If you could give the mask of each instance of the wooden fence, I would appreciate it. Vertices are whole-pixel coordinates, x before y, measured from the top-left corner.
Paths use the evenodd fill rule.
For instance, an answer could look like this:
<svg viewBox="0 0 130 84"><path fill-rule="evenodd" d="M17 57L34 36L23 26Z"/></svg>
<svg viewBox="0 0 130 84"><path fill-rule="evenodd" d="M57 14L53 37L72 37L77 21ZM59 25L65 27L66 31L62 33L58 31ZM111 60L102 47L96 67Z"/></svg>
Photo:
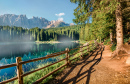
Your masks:
<svg viewBox="0 0 130 84"><path fill-rule="evenodd" d="M89 42L87 45L81 46L77 48L74 48L69 50L69 48L65 48L67 49L64 51L59 52L47 55L44 57L37 58L26 61L22 61L21 58L22 57L17 57L16 59L16 63L5 65L4 66L0 66L0 69L3 69L16 66L17 68L17 77L14 77L10 79L0 82L0 84L4 84L15 80L18 79L18 83L21 84L23 84L23 77L24 77L30 74L43 69L50 66L60 62L66 60L66 63L59 67L53 71L47 74L43 77L34 82L33 84L37 84L41 82L46 78L51 75L55 72L64 67L69 65L71 62L72 61L77 58L79 57L77 57L75 58L70 60L70 56L71 57L77 54L77 53L81 53L80 55L81 59L84 54L83 51L88 50L86 51L88 52L90 47L89 46ZM22 64L24 64L32 62L41 60L50 58L55 57L63 54L66 54L66 57L65 58L53 63L40 68L34 70L26 73L23 73L22 66ZM71 55L69 55L69 52L73 50L74 50L76 49L80 49L78 52L74 53ZM94 42L96 43L90 44L93 48L97 46L98 45L96 41ZM88 48L83 50L83 47L87 47Z"/></svg>

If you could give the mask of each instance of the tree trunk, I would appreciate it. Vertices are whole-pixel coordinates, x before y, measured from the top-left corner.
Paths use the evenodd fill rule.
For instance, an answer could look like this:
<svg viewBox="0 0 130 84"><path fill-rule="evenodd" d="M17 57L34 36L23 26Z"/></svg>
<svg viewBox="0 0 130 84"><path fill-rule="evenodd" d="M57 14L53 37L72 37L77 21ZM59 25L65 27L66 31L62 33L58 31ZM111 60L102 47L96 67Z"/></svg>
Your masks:
<svg viewBox="0 0 130 84"><path fill-rule="evenodd" d="M118 52L122 49L123 45L123 33L122 20L122 15L121 4L119 3L116 9L116 13L115 11L116 17L116 35L117 43L116 50L118 56Z"/></svg>
<svg viewBox="0 0 130 84"><path fill-rule="evenodd" d="M113 36L112 29L110 29L110 38L111 44L113 41Z"/></svg>
<svg viewBox="0 0 130 84"><path fill-rule="evenodd" d="M130 33L130 23L128 21L127 23L127 28L128 36Z"/></svg>
<svg viewBox="0 0 130 84"><path fill-rule="evenodd" d="M122 9L121 4L120 2L117 7L115 12L116 18L116 37L117 43L116 50L113 52L111 56L114 58L117 54L117 57L120 51L123 52L121 51L128 53L128 52L123 46L123 28L122 21L123 23L122 18L122 11L121 7Z"/></svg>

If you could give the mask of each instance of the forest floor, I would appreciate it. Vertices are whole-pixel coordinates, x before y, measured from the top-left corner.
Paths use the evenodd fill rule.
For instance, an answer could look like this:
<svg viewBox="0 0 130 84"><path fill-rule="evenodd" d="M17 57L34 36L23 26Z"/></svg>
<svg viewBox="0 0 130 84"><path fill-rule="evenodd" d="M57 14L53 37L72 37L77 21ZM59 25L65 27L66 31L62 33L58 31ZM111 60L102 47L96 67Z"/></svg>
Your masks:
<svg viewBox="0 0 130 84"><path fill-rule="evenodd" d="M96 50L92 52L87 56L83 59L75 63L71 64L71 66L65 69L60 73L52 80L47 83L48 84L130 84L130 65L126 65L126 57L127 59L128 55L122 57L121 59L117 58L112 59L111 56L112 51L111 53L110 47L109 45L105 45L105 46L100 45ZM130 46L126 46L129 48L130 48Z"/></svg>

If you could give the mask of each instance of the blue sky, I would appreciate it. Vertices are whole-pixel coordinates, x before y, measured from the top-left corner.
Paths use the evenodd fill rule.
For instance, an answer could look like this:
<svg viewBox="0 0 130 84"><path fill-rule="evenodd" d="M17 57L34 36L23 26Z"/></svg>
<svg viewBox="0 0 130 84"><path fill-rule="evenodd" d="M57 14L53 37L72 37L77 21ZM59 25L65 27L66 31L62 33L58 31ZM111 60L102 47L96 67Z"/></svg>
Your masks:
<svg viewBox="0 0 130 84"><path fill-rule="evenodd" d="M23 14L25 15L26 13L27 18L32 18L33 16L38 17L42 17L48 19L49 21L53 20L57 20L59 19L65 21L67 23L73 23L72 19L74 19L74 14L73 16L74 9L79 5L70 2L70 0L0 0L0 15L7 14L14 14L18 15Z"/></svg>

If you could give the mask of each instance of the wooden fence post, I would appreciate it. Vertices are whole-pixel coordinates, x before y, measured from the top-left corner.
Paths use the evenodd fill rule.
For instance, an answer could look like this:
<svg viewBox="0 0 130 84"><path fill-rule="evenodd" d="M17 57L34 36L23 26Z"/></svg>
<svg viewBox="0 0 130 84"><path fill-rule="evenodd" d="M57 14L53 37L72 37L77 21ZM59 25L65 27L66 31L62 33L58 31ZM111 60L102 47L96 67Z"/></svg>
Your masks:
<svg viewBox="0 0 130 84"><path fill-rule="evenodd" d="M83 46L80 46L80 50L81 56L80 55L81 60L83 57L83 50L82 52Z"/></svg>
<svg viewBox="0 0 130 84"><path fill-rule="evenodd" d="M66 55L66 59L67 67L68 67L70 63L69 60L69 48L66 48L66 52L67 50Z"/></svg>
<svg viewBox="0 0 130 84"><path fill-rule="evenodd" d="M20 76L23 74L22 69L22 64L19 64L19 63L21 60L22 62L21 57L17 57L16 60L17 68L17 72L18 82L19 84L23 84L23 77Z"/></svg>
<svg viewBox="0 0 130 84"><path fill-rule="evenodd" d="M89 43L87 47L87 52L89 52Z"/></svg>
<svg viewBox="0 0 130 84"><path fill-rule="evenodd" d="M92 49L94 49L95 45L95 43L92 44Z"/></svg>
<svg viewBox="0 0 130 84"><path fill-rule="evenodd" d="M97 40L95 40L94 43L95 43L95 47L97 47Z"/></svg>

